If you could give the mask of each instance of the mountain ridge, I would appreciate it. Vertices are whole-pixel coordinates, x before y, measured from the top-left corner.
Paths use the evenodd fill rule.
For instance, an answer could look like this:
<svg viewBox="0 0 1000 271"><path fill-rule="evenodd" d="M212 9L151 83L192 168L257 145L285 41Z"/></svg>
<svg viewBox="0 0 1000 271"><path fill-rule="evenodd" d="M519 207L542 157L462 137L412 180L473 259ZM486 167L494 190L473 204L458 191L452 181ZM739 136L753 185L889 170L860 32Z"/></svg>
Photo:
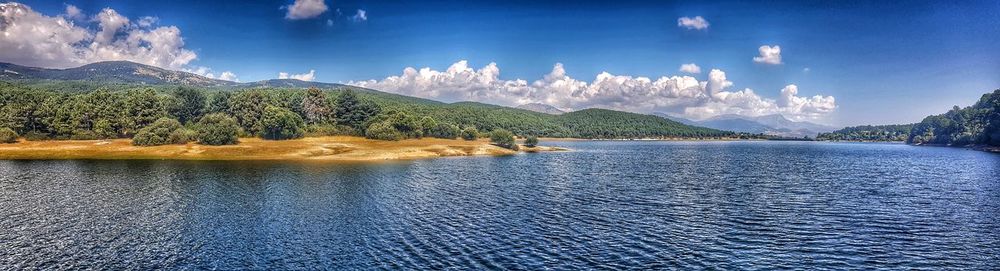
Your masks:
<svg viewBox="0 0 1000 271"><path fill-rule="evenodd" d="M668 114L659 112L654 115L682 123L697 126L730 131L757 134L763 134L787 137L815 137L819 134L833 131L838 128L830 126L803 121L792 121L779 114L775 114L759 116L754 117L729 114L720 115L697 121L675 116Z"/></svg>

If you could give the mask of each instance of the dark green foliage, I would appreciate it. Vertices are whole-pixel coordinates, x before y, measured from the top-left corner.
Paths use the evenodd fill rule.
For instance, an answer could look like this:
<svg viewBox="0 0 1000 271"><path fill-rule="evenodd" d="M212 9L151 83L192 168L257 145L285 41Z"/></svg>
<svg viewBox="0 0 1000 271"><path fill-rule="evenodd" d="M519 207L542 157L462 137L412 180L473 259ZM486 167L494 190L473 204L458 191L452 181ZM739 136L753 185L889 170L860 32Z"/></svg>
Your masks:
<svg viewBox="0 0 1000 271"><path fill-rule="evenodd" d="M526 140L525 141L524 145L528 147L534 147L538 145L539 141L537 137L535 136L528 136Z"/></svg>
<svg viewBox="0 0 1000 271"><path fill-rule="evenodd" d="M225 91L221 91L213 93L206 109L208 113L219 113L230 112L229 101L231 96L231 92Z"/></svg>
<svg viewBox="0 0 1000 271"><path fill-rule="evenodd" d="M249 135L261 135L263 128L261 124L261 119L265 109L274 103L273 99L265 92L261 90L246 90L237 92L229 97L228 109L228 113L234 117L240 125L245 133Z"/></svg>
<svg viewBox="0 0 1000 271"><path fill-rule="evenodd" d="M504 129L495 129L490 134L490 141L495 145L505 148L515 150L519 149L515 142L514 135L513 133Z"/></svg>
<svg viewBox="0 0 1000 271"><path fill-rule="evenodd" d="M458 138L461 132L460 128L456 125L445 123L438 123L429 129L425 129L427 130L425 136L447 139L454 139Z"/></svg>
<svg viewBox="0 0 1000 271"><path fill-rule="evenodd" d="M196 131L189 129L185 128L181 128L174 131L169 135L167 141L171 144L185 144L189 142L196 141L198 135Z"/></svg>
<svg viewBox="0 0 1000 271"><path fill-rule="evenodd" d="M14 130L10 128L4 127L5 128L0 128L0 143L16 143L18 135Z"/></svg>
<svg viewBox="0 0 1000 271"><path fill-rule="evenodd" d="M352 135L357 135L357 132L351 127L342 125L326 124L311 124L306 126L306 136L330 136L343 135L347 136Z"/></svg>
<svg viewBox="0 0 1000 271"><path fill-rule="evenodd" d="M274 106L268 106L265 110L261 118L261 122L262 132L261 137L265 139L278 140L294 139L303 137L305 133L305 123L299 115L287 109Z"/></svg>
<svg viewBox="0 0 1000 271"><path fill-rule="evenodd" d="M170 107L170 114L178 119L179 122L186 123L195 121L202 116L205 112L207 100L204 93L195 89L184 87L180 87L173 94L173 103Z"/></svg>
<svg viewBox="0 0 1000 271"><path fill-rule="evenodd" d="M1000 146L1000 88L991 93L984 94L975 105L964 108L956 106L945 114L929 116L919 123L914 125L906 142L912 144L928 144L958 146L981 144Z"/></svg>
<svg viewBox="0 0 1000 271"><path fill-rule="evenodd" d="M150 125L155 121L167 115L166 111L155 91L149 88L142 88L144 89L130 90L125 93L124 107L125 109L124 124L125 130L123 134L130 134L134 131L141 129ZM97 103L91 102L92 105L98 105Z"/></svg>
<svg viewBox="0 0 1000 271"><path fill-rule="evenodd" d="M238 136L241 132L241 128L235 119L227 115L220 113L212 113L202 117L196 126L197 134L197 140L200 144L207 145L233 145L238 143Z"/></svg>
<svg viewBox="0 0 1000 271"><path fill-rule="evenodd" d="M374 127L378 128L378 131L370 133L366 131L365 136L371 138L375 139L386 138L392 138L398 135L399 139L414 138L419 138L423 136L423 129L421 125L421 121L412 115L402 112L386 112L388 113L377 115L368 121L372 123L369 128ZM393 129L386 129L384 125L389 125Z"/></svg>
<svg viewBox="0 0 1000 271"><path fill-rule="evenodd" d="M171 135L176 131L183 128L179 121L169 118L162 118L157 120L150 126L140 129L135 135L132 140L132 144L138 146L154 146L170 144L174 144L176 143L171 141Z"/></svg>
<svg viewBox="0 0 1000 271"><path fill-rule="evenodd" d="M400 140L404 138L404 135L397 130L394 126L391 121L386 120L374 123L367 128L365 134L366 138L381 140Z"/></svg>
<svg viewBox="0 0 1000 271"><path fill-rule="evenodd" d="M476 140L479 135L479 134L478 130L474 127L470 126L462 130L461 135L462 139L467 140Z"/></svg>
<svg viewBox="0 0 1000 271"><path fill-rule="evenodd" d="M104 139L108 139L117 138L118 135L110 120L106 119L100 119L94 122L93 131L96 137Z"/></svg>
<svg viewBox="0 0 1000 271"><path fill-rule="evenodd" d="M304 118L308 124L322 124L331 122L333 119L333 110L327 100L325 93L316 88L310 88L307 92L305 97L302 101L302 107Z"/></svg>
<svg viewBox="0 0 1000 271"><path fill-rule="evenodd" d="M632 138L694 137L711 137L732 136L734 133L700 127L690 126L655 116L600 109L586 109L567 113L557 116L556 122L574 132L576 136L584 138L611 139Z"/></svg>
<svg viewBox="0 0 1000 271"><path fill-rule="evenodd" d="M29 141L40 141L47 140L51 139L49 135L49 134L44 133L36 131L31 131L23 135L24 138Z"/></svg>
<svg viewBox="0 0 1000 271"><path fill-rule="evenodd" d="M378 107L374 105L360 101L353 90L348 89L343 91L338 97L336 102L335 115L338 124L352 127L358 130L365 130L365 123L371 118L377 115L379 111Z"/></svg>
<svg viewBox="0 0 1000 271"><path fill-rule="evenodd" d="M849 127L828 133L822 133L818 135L817 140L846 141L874 141L881 142L906 141L914 124L907 124L903 125L869 125Z"/></svg>

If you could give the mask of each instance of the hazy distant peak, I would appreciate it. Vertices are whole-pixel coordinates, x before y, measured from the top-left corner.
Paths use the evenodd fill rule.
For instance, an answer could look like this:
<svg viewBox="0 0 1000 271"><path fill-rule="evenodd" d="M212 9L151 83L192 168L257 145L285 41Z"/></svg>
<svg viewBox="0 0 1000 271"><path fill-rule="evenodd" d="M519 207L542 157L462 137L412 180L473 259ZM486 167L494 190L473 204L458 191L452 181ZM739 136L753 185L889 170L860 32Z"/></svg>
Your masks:
<svg viewBox="0 0 1000 271"><path fill-rule="evenodd" d="M557 115L562 114L566 112L557 108L553 106L541 103L528 103L515 107L517 108L541 113Z"/></svg>

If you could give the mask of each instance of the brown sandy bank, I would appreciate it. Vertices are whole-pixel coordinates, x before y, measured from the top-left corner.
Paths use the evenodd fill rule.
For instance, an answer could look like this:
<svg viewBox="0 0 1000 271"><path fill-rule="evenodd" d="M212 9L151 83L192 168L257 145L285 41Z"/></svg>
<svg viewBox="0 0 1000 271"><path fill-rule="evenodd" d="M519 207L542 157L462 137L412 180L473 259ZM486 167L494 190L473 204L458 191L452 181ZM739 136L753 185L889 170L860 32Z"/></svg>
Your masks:
<svg viewBox="0 0 1000 271"><path fill-rule="evenodd" d="M329 137L309 137L295 140L275 141L252 138L241 138L239 145L221 146L209 146L192 143L184 145L170 145L147 147L132 146L130 139L102 140L21 141L11 144L0 144L0 159L154 159L177 160L305 160L328 161L374 161L414 159L453 156L496 155L510 155L518 152L491 145L484 139L473 141L428 138L397 141L381 141L349 136L331 136ZM522 147L520 152L557 151L566 149L540 146L533 148Z"/></svg>

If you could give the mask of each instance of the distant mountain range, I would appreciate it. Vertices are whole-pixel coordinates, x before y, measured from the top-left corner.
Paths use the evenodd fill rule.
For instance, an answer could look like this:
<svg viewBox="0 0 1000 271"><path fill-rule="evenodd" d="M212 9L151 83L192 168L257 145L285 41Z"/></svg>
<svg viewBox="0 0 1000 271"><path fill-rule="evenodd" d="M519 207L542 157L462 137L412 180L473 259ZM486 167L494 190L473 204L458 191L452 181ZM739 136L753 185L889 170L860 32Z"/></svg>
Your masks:
<svg viewBox="0 0 1000 271"><path fill-rule="evenodd" d="M344 86L341 84L303 81L294 79L274 79L243 83L214 79L191 73L164 69L148 65L125 61L108 61L93 63L74 68L62 69L53 69L29 67L8 63L0 63L0 80L64 80L87 81L106 83L159 85L182 85L202 87L238 87L242 88L265 87L313 87L326 88Z"/></svg>
<svg viewBox="0 0 1000 271"><path fill-rule="evenodd" d="M655 113L655 115L685 124L690 125L730 131L781 136L786 137L805 137L803 136L815 137L820 133L832 132L838 128L809 122L799 122L790 120L779 114L776 114L754 117L735 115L730 114L717 116L700 121L696 121L674 116L664 113Z"/></svg>
<svg viewBox="0 0 1000 271"><path fill-rule="evenodd" d="M559 109L550 105L545 104L541 103L529 103L525 104L515 107L521 109L542 113L550 114L554 115L558 115L566 113L566 112Z"/></svg>

